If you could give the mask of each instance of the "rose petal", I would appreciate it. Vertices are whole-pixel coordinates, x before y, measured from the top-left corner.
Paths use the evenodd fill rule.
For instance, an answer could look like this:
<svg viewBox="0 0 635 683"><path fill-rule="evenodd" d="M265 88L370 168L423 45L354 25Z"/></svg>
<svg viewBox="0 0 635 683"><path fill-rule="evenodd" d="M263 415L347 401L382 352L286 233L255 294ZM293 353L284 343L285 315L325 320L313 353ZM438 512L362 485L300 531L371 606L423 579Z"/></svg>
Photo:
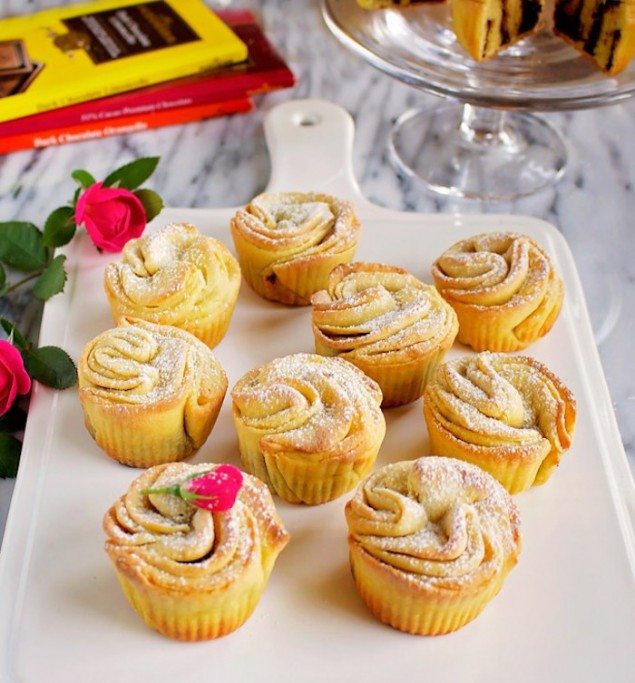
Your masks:
<svg viewBox="0 0 635 683"><path fill-rule="evenodd" d="M0 340L0 415L4 415L11 407L15 399L18 394L27 394L31 387L31 380L24 367L24 363L21 355L18 349L5 340Z"/></svg>
<svg viewBox="0 0 635 683"><path fill-rule="evenodd" d="M243 478L242 473L232 465L220 465L211 472L204 474L189 481L185 487L186 491L194 495L190 502L199 507L215 512L226 511L232 508L242 484Z"/></svg>

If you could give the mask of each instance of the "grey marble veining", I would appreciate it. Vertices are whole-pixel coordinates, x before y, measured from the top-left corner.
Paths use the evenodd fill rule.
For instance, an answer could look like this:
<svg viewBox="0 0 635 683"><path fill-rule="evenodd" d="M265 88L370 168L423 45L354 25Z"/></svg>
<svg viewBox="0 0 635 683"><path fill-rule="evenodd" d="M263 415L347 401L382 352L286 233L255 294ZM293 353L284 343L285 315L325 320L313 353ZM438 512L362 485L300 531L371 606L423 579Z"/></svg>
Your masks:
<svg viewBox="0 0 635 683"><path fill-rule="evenodd" d="M518 202L496 203L440 199L396 174L387 160L386 140L392 120L410 107L437 107L439 99L407 87L378 72L340 46L323 25L317 0L241 0L208 3L213 6L249 7L259 13L268 35L300 78L296 88L259 98L255 113L116 138L0 157L0 220L21 219L41 224L49 211L70 196L74 188L68 173L78 167L88 167L98 178L112 168L138 156L160 154L163 158L151 184L171 206L218 207L245 203L266 186L270 169L262 129L263 115L277 103L293 98L316 97L329 99L347 108L357 123L353 166L364 193L373 202L396 209L429 212L442 211L523 213L548 220L560 228L572 248L584 286L605 371L631 467L635 472L635 378L631 353L635 325L635 101L602 109L544 115L567 139L570 157L566 177L557 185ZM63 4L58 0L0 0L0 16ZM34 306L24 307L24 298L1 302L2 311L20 317L27 328L37 317ZM13 482L0 482L0 529L4 524Z"/></svg>

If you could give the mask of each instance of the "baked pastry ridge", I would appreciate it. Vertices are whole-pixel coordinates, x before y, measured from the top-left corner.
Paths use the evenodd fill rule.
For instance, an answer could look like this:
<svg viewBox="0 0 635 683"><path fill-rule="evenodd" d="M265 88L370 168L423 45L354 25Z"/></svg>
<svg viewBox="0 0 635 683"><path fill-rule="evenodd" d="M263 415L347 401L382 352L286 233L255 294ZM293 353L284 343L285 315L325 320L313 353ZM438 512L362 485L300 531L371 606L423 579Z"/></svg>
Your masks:
<svg viewBox="0 0 635 683"><path fill-rule="evenodd" d="M500 232L480 234L454 244L434 262L432 272L437 289L457 313L459 324L458 340L478 351L513 351L523 349L549 331L560 313L564 292L563 283L545 250L531 238L521 234Z"/></svg>
<svg viewBox="0 0 635 683"><path fill-rule="evenodd" d="M356 585L363 600L378 619L397 629L419 635L436 635L454 631L476 617L499 591L507 575L516 563L520 552L520 524L518 511L507 492L490 475L473 465L449 458L429 456L415 460L387 465L370 475L359 487L345 509L349 532L350 562Z"/></svg>
<svg viewBox="0 0 635 683"><path fill-rule="evenodd" d="M234 506L227 512L212 512L194 507L172 495L147 493L147 489L177 485L189 477L212 470L216 465L205 463L193 465L174 463L151 468L137 478L122 497L108 510L103 523L107 538L105 548L114 565L119 582L129 602L149 626L170 637L182 640L204 640L222 636L238 628L253 612L265 587L277 557L288 541L289 536L277 514L267 487L256 478L246 475Z"/></svg>
<svg viewBox="0 0 635 683"><path fill-rule="evenodd" d="M377 382L382 390L384 407L399 405L413 401L420 397L429 378L453 342L458 331L457 317L452 308L444 301L435 288L420 281L403 268L376 263L356 263L339 265L330 275L327 289L316 293L311 299L313 327L316 349L319 354L329 356L337 355L351 362Z"/></svg>
<svg viewBox="0 0 635 683"><path fill-rule="evenodd" d="M105 290L115 321L124 316L134 317L160 324L172 325L189 331L212 348L218 344L227 331L240 288L240 270L237 261L222 242L203 235L192 225L185 223L169 224L158 231L128 242L124 248L119 262L108 265L105 270L104 279Z"/></svg>
<svg viewBox="0 0 635 683"><path fill-rule="evenodd" d="M244 209L237 212L231 222L231 231L243 274L249 285L262 297L290 305L309 305L311 294L325 287L330 271L339 264L352 261L359 240L360 223L350 202L327 195L316 193L284 192L262 194L254 198Z"/></svg>
<svg viewBox="0 0 635 683"><path fill-rule="evenodd" d="M516 493L532 486L546 482L558 465L564 452L570 447L576 420L576 402L571 392L553 372L531 357L485 353L450 361L440 366L424 395L424 412L432 452L465 460L481 467L500 481L510 493Z"/></svg>
<svg viewBox="0 0 635 683"><path fill-rule="evenodd" d="M118 327L103 332L87 344L78 364L79 394L87 429L101 448L111 457L124 464L136 467L147 467L188 457L202 446L215 423L227 389L227 379L224 371L209 348L193 335L177 328L123 317Z"/></svg>
<svg viewBox="0 0 635 683"><path fill-rule="evenodd" d="M320 504L336 498L350 490L371 470L385 434L385 420L380 408L381 392L377 384L353 365L344 360L311 354L295 354L274 360L250 371L240 379L232 390L233 412L243 464L246 470L264 480L276 494L293 503Z"/></svg>

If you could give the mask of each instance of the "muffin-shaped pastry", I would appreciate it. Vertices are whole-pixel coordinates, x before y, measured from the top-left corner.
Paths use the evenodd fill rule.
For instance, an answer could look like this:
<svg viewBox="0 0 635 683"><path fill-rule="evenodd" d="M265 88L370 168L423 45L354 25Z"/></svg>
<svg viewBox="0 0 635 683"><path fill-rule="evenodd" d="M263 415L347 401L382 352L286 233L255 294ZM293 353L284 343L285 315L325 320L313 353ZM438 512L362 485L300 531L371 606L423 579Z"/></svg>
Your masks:
<svg viewBox="0 0 635 683"><path fill-rule="evenodd" d="M360 223L350 203L325 194L288 192L280 193L262 194L254 198L245 209L237 212L231 223L231 231L243 274L250 286L262 297L289 305L308 305L312 294L326 286L329 274L335 266L352 260L359 241Z"/></svg>
<svg viewBox="0 0 635 683"><path fill-rule="evenodd" d="M457 313L459 322L458 340L478 351L511 351L523 349L550 330L560 311L563 298L563 284L546 252L533 240L526 236L513 233L486 233L458 242L445 252L433 265L433 274L436 286Z"/></svg>
<svg viewBox="0 0 635 683"><path fill-rule="evenodd" d="M288 535L277 514L268 488L257 479L226 465L172 463L151 468L136 479L125 494L109 509L103 521L107 537L105 548L114 565L118 580L129 602L149 626L172 638L193 641L210 639L222 636L240 627L253 612L266 585L277 556L287 543Z"/></svg>
<svg viewBox="0 0 635 683"><path fill-rule="evenodd" d="M248 471L266 482L275 493L291 503L320 504L336 498L350 490L371 470L385 434L385 421L380 408L382 396L378 385L347 361L310 354L296 354L272 361L250 371L239 380L232 392L234 417L243 464Z"/></svg>
<svg viewBox="0 0 635 683"><path fill-rule="evenodd" d="M447 362L441 366L427 387L424 396L424 414L429 434L431 452L437 454L455 457L478 465L499 480L511 494L545 482L558 465L563 454L570 446L576 418L576 404L572 394L556 375L531 357L484 353Z"/></svg>
<svg viewBox="0 0 635 683"><path fill-rule="evenodd" d="M115 322L124 316L134 317L158 324L172 325L191 332L211 348L220 342L228 328L240 287L240 270L237 262L224 244L213 238L202 235L193 225L184 224L171 224L156 232L128 242L123 250L120 262L110 264L105 271L105 289Z"/></svg>
<svg viewBox="0 0 635 683"><path fill-rule="evenodd" d="M362 483L345 508L349 531L350 562L354 579L362 599L379 620L397 629L418 635L436 635L455 631L479 615L490 599L498 593L507 575L516 563L520 552L519 515L514 503L501 485L485 472L472 465L448 458L426 457L417 460L390 464L375 472Z"/></svg>
<svg viewBox="0 0 635 683"><path fill-rule="evenodd" d="M227 389L227 379L224 371L208 347L191 334L177 328L124 318L118 326L99 335L86 345L78 366L80 399L87 428L99 446L111 457L126 465L143 468L186 458L199 449L208 437L217 417Z"/></svg>
<svg viewBox="0 0 635 683"><path fill-rule="evenodd" d="M453 343L458 330L457 316L452 309L441 297L435 288L421 282L402 268L374 263L355 263L337 267L330 275L327 289L316 293L312 298L313 312L313 328L317 353L327 356L338 355L354 364L378 383L383 392L383 407L401 405L415 400L420 397L429 378Z"/></svg>

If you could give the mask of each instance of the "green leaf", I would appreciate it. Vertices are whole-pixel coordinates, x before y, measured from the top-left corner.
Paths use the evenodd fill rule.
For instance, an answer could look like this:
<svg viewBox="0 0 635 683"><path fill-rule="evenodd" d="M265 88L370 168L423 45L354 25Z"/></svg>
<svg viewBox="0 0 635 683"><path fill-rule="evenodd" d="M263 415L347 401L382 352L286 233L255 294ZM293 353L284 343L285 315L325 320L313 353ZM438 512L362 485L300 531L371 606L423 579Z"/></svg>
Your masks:
<svg viewBox="0 0 635 683"><path fill-rule="evenodd" d="M104 182L104 186L112 186L118 181L118 186L129 190L133 190L137 188L152 175L159 161L160 157L144 157L136 160L125 165L114 171L105 178Z"/></svg>
<svg viewBox="0 0 635 683"><path fill-rule="evenodd" d="M9 336L13 335L13 344L22 351L29 350L31 346L30 342L20 333L16 326L4 317L0 317L0 324L5 331Z"/></svg>
<svg viewBox="0 0 635 683"><path fill-rule="evenodd" d="M77 169L71 173L71 177L84 189L88 188L96 182L95 178L91 174L85 170L81 169Z"/></svg>
<svg viewBox="0 0 635 683"><path fill-rule="evenodd" d="M58 389L64 389L74 385L77 380L77 370L70 356L59 347L48 346L30 350L23 354L26 368L31 377L48 386Z"/></svg>
<svg viewBox="0 0 635 683"><path fill-rule="evenodd" d="M66 255L59 255L55 257L36 281L32 291L33 295L37 298L44 301L63 291L67 277L64 267L64 263L66 259Z"/></svg>
<svg viewBox="0 0 635 683"><path fill-rule="evenodd" d="M43 233L43 242L46 247L59 247L68 243L75 234L76 228L74 217L74 208L67 206L63 206L56 209L50 214L46 220Z"/></svg>
<svg viewBox="0 0 635 683"><path fill-rule="evenodd" d="M47 252L43 242L42 234L36 226L31 223L25 222L12 221L0 223L0 260L5 264L22 271L29 272L45 266L47 259Z"/></svg>
<svg viewBox="0 0 635 683"><path fill-rule="evenodd" d="M4 295L5 293L8 288L6 280L6 273L4 268L1 263L0 266L0 296Z"/></svg>
<svg viewBox="0 0 635 683"><path fill-rule="evenodd" d="M159 194L150 189L138 189L134 193L143 205L146 213L146 221L149 222L160 213L164 206L163 201Z"/></svg>
<svg viewBox="0 0 635 683"><path fill-rule="evenodd" d="M75 207L83 189L82 187L79 187L75 190L72 201L72 205L73 209Z"/></svg>
<svg viewBox="0 0 635 683"><path fill-rule="evenodd" d="M24 430L27 416L26 412L14 404L7 413L0 417L0 432L7 432L11 433Z"/></svg>
<svg viewBox="0 0 635 683"><path fill-rule="evenodd" d="M20 441L11 435L6 433L0 433L0 478L14 478L17 473L22 445Z"/></svg>

